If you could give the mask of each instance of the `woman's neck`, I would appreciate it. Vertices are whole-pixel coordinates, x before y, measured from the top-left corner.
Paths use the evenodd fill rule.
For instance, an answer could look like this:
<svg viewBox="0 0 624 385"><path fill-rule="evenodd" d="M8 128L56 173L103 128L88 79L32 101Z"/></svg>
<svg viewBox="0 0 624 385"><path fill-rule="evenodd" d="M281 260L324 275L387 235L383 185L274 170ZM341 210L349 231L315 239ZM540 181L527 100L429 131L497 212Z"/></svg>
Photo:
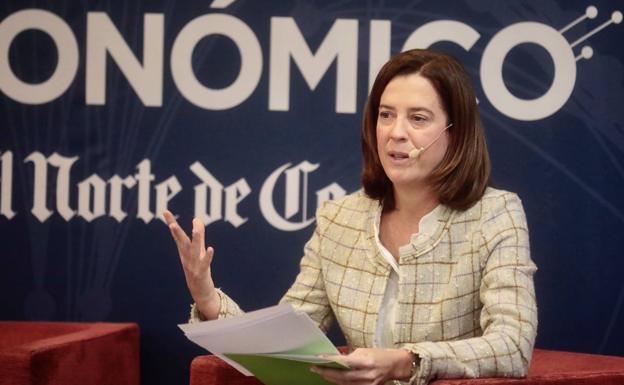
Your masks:
<svg viewBox="0 0 624 385"><path fill-rule="evenodd" d="M418 222L423 217L434 209L439 203L437 197L430 188L421 188L415 189L397 188L395 185L394 192L395 206L394 211L403 221L410 222L415 220Z"/></svg>

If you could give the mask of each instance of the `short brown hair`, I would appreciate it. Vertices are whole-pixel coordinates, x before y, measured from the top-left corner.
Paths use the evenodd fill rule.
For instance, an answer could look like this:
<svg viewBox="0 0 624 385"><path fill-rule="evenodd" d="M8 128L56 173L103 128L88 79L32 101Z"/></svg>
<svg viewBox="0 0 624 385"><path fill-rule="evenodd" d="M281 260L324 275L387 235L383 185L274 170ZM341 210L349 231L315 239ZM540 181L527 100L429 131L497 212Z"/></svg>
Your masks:
<svg viewBox="0 0 624 385"><path fill-rule="evenodd" d="M377 149L376 130L378 113L381 96L387 85L396 76L407 75L416 73L428 79L436 91L452 126L448 129L449 135L449 145L441 162L431 173L428 178L441 203L458 210L464 210L470 207L481 198L490 182L491 167L484 133L474 91L469 77L462 65L455 59L445 54L428 50L414 49L396 55L382 67L376 78L365 106L361 133L363 157L362 183L366 194L370 197L378 200L387 208L393 209L395 204L392 184L382 167Z"/></svg>

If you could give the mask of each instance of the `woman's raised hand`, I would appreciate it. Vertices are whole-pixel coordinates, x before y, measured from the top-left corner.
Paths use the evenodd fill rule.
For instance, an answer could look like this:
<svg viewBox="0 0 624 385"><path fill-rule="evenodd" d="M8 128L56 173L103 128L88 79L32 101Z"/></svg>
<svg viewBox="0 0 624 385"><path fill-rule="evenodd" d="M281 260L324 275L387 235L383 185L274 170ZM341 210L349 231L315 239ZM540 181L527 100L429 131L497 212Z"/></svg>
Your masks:
<svg viewBox="0 0 624 385"><path fill-rule="evenodd" d="M210 266L215 250L211 247L206 248L204 235L205 231L205 227L201 220L195 218L192 222L192 235L191 240L177 222L174 216L170 211L166 210L163 214L166 222L176 243L180 259L184 272L187 285L198 309L206 319L217 319L220 307L220 299L211 276L211 271Z"/></svg>

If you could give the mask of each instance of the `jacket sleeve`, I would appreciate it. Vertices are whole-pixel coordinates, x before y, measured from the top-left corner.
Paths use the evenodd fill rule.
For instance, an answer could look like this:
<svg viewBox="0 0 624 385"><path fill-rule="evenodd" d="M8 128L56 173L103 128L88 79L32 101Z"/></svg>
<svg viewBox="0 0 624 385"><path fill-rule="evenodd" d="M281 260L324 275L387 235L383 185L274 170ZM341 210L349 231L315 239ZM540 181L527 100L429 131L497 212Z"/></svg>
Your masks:
<svg viewBox="0 0 624 385"><path fill-rule="evenodd" d="M327 332L334 320L334 316L325 289L324 278L322 268L322 257L320 254L323 232L326 227L326 216L323 212L326 210L327 204L317 210L316 217L316 227L311 238L304 246L304 254L300 262L300 271L292 285L280 301L280 303L290 303L296 310L307 313L317 324L322 331Z"/></svg>
<svg viewBox="0 0 624 385"><path fill-rule="evenodd" d="M453 341L423 342L405 345L404 347L416 354L420 360L419 367L409 384L423 385L436 378L515 377L523 377L527 375L537 330L537 311L534 288L533 276L537 268L531 260L527 224L521 201L515 194L507 193L495 198L491 210L484 215L481 225L482 271L479 293L481 303L480 324L483 334L479 337Z"/></svg>
<svg viewBox="0 0 624 385"><path fill-rule="evenodd" d="M216 290L220 298L220 309L218 315L218 319L229 317L233 317L245 313L240 308L238 304L225 293L219 289ZM189 319L189 323L196 323L206 321L206 319L197 308L195 303L191 305L191 309Z"/></svg>

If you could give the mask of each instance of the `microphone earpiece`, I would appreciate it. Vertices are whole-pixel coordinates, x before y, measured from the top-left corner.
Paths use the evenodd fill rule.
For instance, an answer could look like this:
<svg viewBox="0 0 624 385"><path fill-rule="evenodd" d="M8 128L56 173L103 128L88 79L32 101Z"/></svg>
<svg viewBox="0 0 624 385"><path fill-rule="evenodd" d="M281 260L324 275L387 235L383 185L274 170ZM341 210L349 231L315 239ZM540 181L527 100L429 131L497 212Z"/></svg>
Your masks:
<svg viewBox="0 0 624 385"><path fill-rule="evenodd" d="M410 159L416 159L420 156L421 152L425 149L422 147L418 148L415 148L410 151L408 155Z"/></svg>

